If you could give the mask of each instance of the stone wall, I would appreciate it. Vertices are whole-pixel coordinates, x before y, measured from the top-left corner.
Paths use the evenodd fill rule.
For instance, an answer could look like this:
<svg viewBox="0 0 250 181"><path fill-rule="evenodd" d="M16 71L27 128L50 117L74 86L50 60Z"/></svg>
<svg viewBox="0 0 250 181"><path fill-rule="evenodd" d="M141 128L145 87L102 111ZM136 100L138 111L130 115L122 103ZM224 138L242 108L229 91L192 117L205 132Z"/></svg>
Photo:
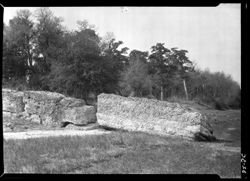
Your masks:
<svg viewBox="0 0 250 181"><path fill-rule="evenodd" d="M184 107L177 103L172 103L164 101L160 101L151 99L130 97L124 97L111 94L100 94L98 98L97 119L99 124L105 126L119 129L123 129L133 131L140 131L154 134L163 135L167 135L180 136L186 138L192 139L211 140L215 139L212 133L212 128L207 122L207 117L201 114L198 110L188 109Z"/></svg>
<svg viewBox="0 0 250 181"><path fill-rule="evenodd" d="M92 106L87 106L84 100L64 96L62 94L44 91L16 91L8 89L2 89L2 98L3 108L2 106L3 114L3 121L6 122L10 121L12 119L17 119L21 117L24 119L48 126L60 126L65 122L74 124L79 125L84 125L96 122L96 109Z"/></svg>

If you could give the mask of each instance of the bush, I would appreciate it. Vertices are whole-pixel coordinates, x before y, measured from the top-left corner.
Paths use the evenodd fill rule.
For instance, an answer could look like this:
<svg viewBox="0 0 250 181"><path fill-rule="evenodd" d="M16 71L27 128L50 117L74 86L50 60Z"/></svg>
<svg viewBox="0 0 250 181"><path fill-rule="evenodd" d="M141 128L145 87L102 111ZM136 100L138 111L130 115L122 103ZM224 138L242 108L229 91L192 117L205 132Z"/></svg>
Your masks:
<svg viewBox="0 0 250 181"><path fill-rule="evenodd" d="M17 79L18 78L12 78L14 79L6 80L8 79L3 79L2 83L2 87L5 88L11 89L19 91L23 91L28 90L30 89L25 79L21 78Z"/></svg>
<svg viewBox="0 0 250 181"><path fill-rule="evenodd" d="M215 109L222 110L232 108L236 109L240 108L241 100L241 93L240 95L241 90L240 87L237 82L236 82L228 75L226 75L222 72L218 72L212 73L208 70L203 71L199 70L195 70L197 71L189 74L187 83L188 85L188 89L190 93L192 99L198 99L202 102L214 107Z"/></svg>
<svg viewBox="0 0 250 181"><path fill-rule="evenodd" d="M222 100L218 99L217 99L213 102L216 102L214 104L214 108L218 110L225 110L229 108L226 103Z"/></svg>

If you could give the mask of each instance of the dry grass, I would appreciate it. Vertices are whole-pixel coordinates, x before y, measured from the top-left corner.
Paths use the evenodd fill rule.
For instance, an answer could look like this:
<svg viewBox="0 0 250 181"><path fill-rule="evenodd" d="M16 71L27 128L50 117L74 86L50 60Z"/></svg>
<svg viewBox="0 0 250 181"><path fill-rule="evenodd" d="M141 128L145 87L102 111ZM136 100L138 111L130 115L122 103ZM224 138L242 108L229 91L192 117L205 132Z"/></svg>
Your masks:
<svg viewBox="0 0 250 181"><path fill-rule="evenodd" d="M137 173L144 174L148 173L161 174L218 174L223 177L240 177L240 154L237 152L232 152L214 149L198 142L185 141L177 138L166 138L139 133L119 132L114 132L108 135L102 135L79 137L78 136L68 137L39 138L27 140L12 140L4 141L4 164L5 172L12 173L77 173L84 174L88 173L92 174L118 173L124 174L129 173Z"/></svg>

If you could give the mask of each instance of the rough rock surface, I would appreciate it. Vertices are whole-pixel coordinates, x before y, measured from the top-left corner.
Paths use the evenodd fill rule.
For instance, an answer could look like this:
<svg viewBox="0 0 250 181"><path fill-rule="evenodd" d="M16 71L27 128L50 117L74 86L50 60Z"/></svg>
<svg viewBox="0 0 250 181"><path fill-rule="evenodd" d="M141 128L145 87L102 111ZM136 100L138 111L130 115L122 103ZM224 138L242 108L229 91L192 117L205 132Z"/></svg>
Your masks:
<svg viewBox="0 0 250 181"><path fill-rule="evenodd" d="M57 124L59 120L60 122L59 115L60 117L59 103L65 96L61 94L49 92L41 91L25 91L23 100L25 105L25 112L30 116L28 116L32 121L36 122L40 122L41 124L48 125Z"/></svg>
<svg viewBox="0 0 250 181"><path fill-rule="evenodd" d="M93 106L87 106L84 100L68 97L66 97L62 94L44 91L23 91L25 92L11 90L7 89L2 89L3 105L3 119L4 125L8 123L12 122L13 119L17 119L21 118L29 121L36 122L40 124L51 126L58 126L62 125L62 122L69 122L74 124L85 125L91 123L96 122L95 110Z"/></svg>
<svg viewBox="0 0 250 181"><path fill-rule="evenodd" d="M87 124L96 122L96 114L95 110L93 106L84 106L80 107L76 107L67 109L63 111L62 122L69 122L73 123L77 125L85 125Z"/></svg>
<svg viewBox="0 0 250 181"><path fill-rule="evenodd" d="M3 111L15 113L22 112L24 111L23 94L23 92L13 91L9 89L6 89L2 91Z"/></svg>
<svg viewBox="0 0 250 181"><path fill-rule="evenodd" d="M164 101L160 101L151 99L130 97L124 97L111 94L100 94L98 97L97 120L100 125L119 129L123 129L133 131L141 131L154 134L163 135L167 135L180 136L186 138L192 139L207 140L214 140L215 138L212 133L212 128L207 122L207 117L201 114L198 110L196 111L186 108L177 103L172 103Z"/></svg>

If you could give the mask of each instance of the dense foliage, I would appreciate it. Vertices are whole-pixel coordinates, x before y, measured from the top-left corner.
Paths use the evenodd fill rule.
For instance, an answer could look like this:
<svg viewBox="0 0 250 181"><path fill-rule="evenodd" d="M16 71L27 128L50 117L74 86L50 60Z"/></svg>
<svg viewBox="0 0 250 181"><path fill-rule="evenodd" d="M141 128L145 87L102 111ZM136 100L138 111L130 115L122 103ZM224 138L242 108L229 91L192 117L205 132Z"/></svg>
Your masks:
<svg viewBox="0 0 250 181"><path fill-rule="evenodd" d="M135 96L166 100L172 97L178 97L182 99L193 100L197 100L215 107L218 109L231 108L240 108L241 102L241 90L238 84L229 76L221 72L212 73L207 70L203 71L196 68L191 60L187 56L188 51L176 48L167 48L164 43L158 43L151 47L151 52L145 52L137 50L133 50L128 54L128 47L122 47L123 42L115 39L113 33L107 33L104 37L100 37L95 29L94 25L89 24L87 20L77 21L78 29L73 31L68 31L62 24L62 18L54 16L52 12L49 8L38 8L33 15L29 10L21 10L17 12L16 16L9 21L9 25L4 25L2 68L3 66L2 76L3 86L12 88L54 91L78 98L89 99L92 94L95 100L97 95L102 92L119 94L125 96ZM35 20L31 18L35 16Z"/></svg>

